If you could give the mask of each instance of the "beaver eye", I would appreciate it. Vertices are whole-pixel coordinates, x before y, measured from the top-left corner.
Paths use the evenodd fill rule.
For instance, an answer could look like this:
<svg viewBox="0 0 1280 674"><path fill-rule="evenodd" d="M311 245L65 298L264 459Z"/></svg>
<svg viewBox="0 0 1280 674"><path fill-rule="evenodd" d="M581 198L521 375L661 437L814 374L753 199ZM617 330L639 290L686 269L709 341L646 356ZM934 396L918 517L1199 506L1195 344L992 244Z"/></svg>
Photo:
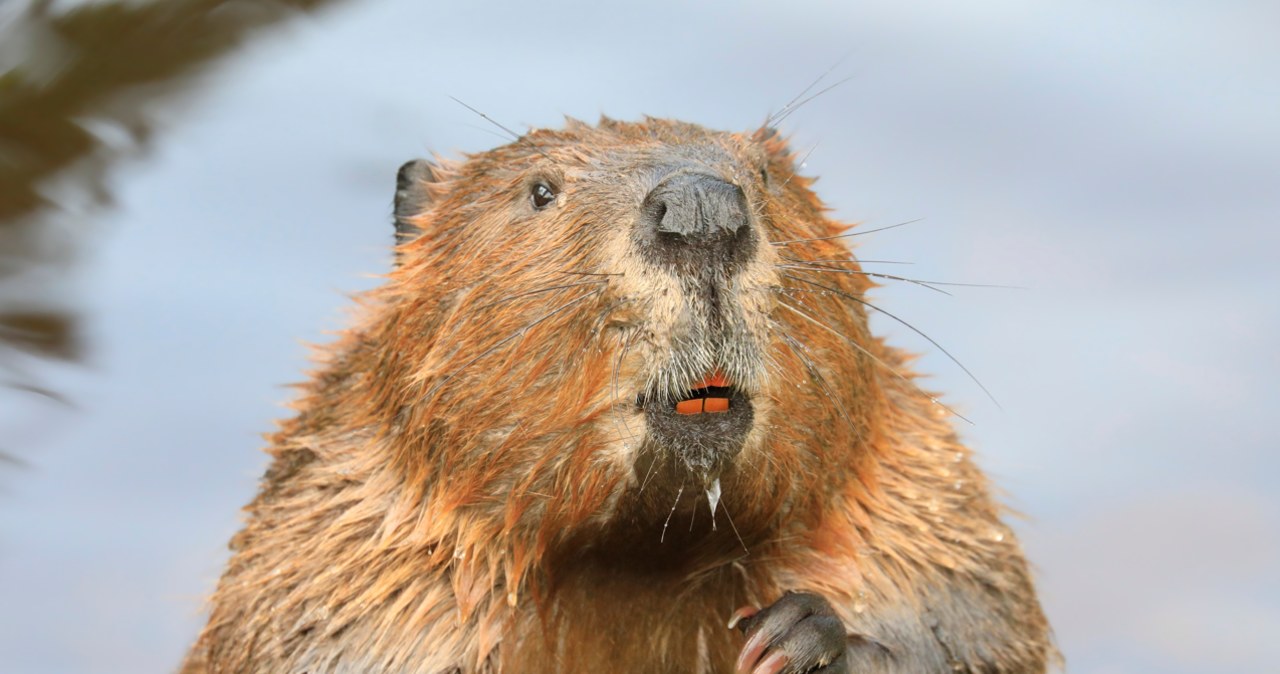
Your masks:
<svg viewBox="0 0 1280 674"><path fill-rule="evenodd" d="M535 208L540 210L545 208L555 200L556 196L556 192L549 186L545 183L536 183L531 190L531 199Z"/></svg>

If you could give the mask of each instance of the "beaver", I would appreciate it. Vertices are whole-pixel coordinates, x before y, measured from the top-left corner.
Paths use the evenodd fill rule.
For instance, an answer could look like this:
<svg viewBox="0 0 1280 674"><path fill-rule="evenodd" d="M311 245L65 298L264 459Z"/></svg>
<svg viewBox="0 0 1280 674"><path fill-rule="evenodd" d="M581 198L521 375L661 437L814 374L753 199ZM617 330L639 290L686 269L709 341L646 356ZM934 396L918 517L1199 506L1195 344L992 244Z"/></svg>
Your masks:
<svg viewBox="0 0 1280 674"><path fill-rule="evenodd" d="M783 136L767 125L747 133L717 132L689 123L650 118L630 123L604 118L596 125L570 120L559 130L533 130L504 146L457 160L416 160L403 166L397 180L395 264L382 286L358 298L360 318L319 355L320 363L268 445L271 461L212 600L209 620L182 666L186 674L264 672L310 673L795 672L1041 672L1057 657L1019 545L938 397L919 388L903 354L868 331L872 281L842 241L849 227L828 217Z"/></svg>

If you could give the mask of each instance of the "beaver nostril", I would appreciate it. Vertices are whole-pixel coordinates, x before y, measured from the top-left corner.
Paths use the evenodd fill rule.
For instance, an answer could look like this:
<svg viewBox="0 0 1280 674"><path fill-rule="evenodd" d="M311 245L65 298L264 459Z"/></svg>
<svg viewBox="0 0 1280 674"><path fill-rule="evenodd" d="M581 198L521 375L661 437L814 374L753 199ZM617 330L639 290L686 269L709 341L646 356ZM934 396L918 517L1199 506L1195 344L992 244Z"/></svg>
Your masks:
<svg viewBox="0 0 1280 674"><path fill-rule="evenodd" d="M661 223L666 217L668 209L666 204L658 200L653 209L652 218L658 222Z"/></svg>
<svg viewBox="0 0 1280 674"><path fill-rule="evenodd" d="M726 267L743 262L755 251L756 238L750 224L749 210L743 190L738 186L712 175L700 173L680 173L665 179L647 195L642 205L636 236L643 252L650 261L688 271L714 266Z"/></svg>

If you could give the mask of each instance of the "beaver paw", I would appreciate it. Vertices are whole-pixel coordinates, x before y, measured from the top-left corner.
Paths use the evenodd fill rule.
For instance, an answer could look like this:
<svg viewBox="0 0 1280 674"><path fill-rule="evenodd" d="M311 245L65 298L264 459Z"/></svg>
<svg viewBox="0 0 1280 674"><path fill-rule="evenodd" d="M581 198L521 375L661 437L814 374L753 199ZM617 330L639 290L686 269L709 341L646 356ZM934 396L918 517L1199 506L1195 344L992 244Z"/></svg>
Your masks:
<svg viewBox="0 0 1280 674"><path fill-rule="evenodd" d="M740 608L731 618L729 628L738 627L747 637L736 664L736 674L847 674L850 670L846 649L848 642L845 627L827 600L817 594L789 591L773 604L761 610L751 607Z"/></svg>

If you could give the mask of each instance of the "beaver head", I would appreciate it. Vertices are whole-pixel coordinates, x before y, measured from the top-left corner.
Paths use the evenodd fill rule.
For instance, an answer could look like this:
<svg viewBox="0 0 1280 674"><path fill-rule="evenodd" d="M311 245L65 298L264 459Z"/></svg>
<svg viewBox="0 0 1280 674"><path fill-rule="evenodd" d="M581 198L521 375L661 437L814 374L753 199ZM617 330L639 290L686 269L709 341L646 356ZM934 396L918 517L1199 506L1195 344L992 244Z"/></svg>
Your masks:
<svg viewBox="0 0 1280 674"><path fill-rule="evenodd" d="M725 505L769 521L820 482L824 493L857 471L859 452L875 431L872 410L882 403L872 364L889 357L867 333L863 292L871 285L836 237L848 228L827 218L782 138L769 127L748 133L725 133L662 119L627 124L606 119L595 127L571 120L564 130L535 130L514 143L460 160L414 161L401 168L396 203L397 265L386 285L367 299L373 311L342 356L345 370L364 374L335 388L359 399L324 406L330 410L360 409L362 427L377 426L396 467L446 512L464 506L499 516L509 529L532 523L565 527L608 520L624 510L642 521L670 515L671 494L709 495L713 512L722 487Z"/></svg>

